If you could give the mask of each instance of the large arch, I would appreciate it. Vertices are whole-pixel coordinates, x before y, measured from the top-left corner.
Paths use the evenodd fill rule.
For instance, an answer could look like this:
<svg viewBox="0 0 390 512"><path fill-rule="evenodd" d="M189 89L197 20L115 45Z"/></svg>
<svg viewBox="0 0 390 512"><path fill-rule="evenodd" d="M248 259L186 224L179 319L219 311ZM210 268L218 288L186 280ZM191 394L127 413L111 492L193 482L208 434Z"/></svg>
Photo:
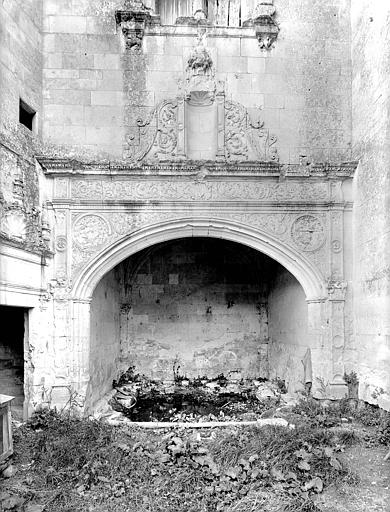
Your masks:
<svg viewBox="0 0 390 512"><path fill-rule="evenodd" d="M311 339L313 373L327 379L331 378L331 369L324 317L324 307L326 300L326 285L319 271L308 259L293 248L265 232L240 223L228 220L201 218L182 218L146 226L130 234L103 250L75 277L71 300L73 304L72 313L73 381L71 385L82 396L86 398L84 411L88 413L95 407L89 399L90 373L90 335L91 303L94 290L98 283L106 274L129 256L162 242L189 237L210 237L235 242L255 249L275 260L288 270L302 286L308 305L308 331Z"/></svg>
<svg viewBox="0 0 390 512"><path fill-rule="evenodd" d="M325 297L325 284L320 273L310 261L291 247L281 242L267 233L238 222L220 219L190 218L184 218L154 224L140 229L123 238L101 252L89 264L75 279L73 289L73 298L77 301L87 302L91 299L94 288L105 274L126 258L141 250L161 242L180 238L193 237L208 237L219 238L239 243L253 248L263 253L277 261L293 274L303 287L308 301L322 301Z"/></svg>

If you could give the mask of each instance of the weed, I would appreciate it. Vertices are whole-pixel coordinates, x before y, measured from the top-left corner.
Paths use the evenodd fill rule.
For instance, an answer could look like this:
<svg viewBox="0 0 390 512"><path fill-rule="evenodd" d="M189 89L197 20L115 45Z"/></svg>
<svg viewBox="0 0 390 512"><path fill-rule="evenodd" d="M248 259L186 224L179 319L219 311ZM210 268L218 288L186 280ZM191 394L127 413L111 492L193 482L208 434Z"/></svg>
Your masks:
<svg viewBox="0 0 390 512"><path fill-rule="evenodd" d="M352 371L349 374L345 372L343 378L347 385L358 385L359 383L358 378L356 372Z"/></svg>
<svg viewBox="0 0 390 512"><path fill-rule="evenodd" d="M279 377L275 377L272 381L277 387L280 393L284 394L288 392L287 388L285 380L284 380Z"/></svg>
<svg viewBox="0 0 390 512"><path fill-rule="evenodd" d="M77 419L49 411L36 416L25 426L18 430L15 439L17 464L28 464L28 469L23 471L23 479L32 482L33 489L26 488L27 495L42 496L47 512L93 511L158 512L169 511L204 512L226 511L231 512L254 512L258 510L280 510L281 505L290 503L290 510L305 512L315 510L311 497L322 490L323 486L343 478L346 472L336 458L336 446L332 447L332 437L326 429L314 426L309 422L292 430L282 427L216 429L208 440L201 439L199 431L172 429L165 431L146 431L135 428L113 427L100 422Z"/></svg>
<svg viewBox="0 0 390 512"><path fill-rule="evenodd" d="M353 414L354 418L365 426L372 427L376 427L380 425L382 416L382 413L380 408L371 404L367 404L363 403Z"/></svg>

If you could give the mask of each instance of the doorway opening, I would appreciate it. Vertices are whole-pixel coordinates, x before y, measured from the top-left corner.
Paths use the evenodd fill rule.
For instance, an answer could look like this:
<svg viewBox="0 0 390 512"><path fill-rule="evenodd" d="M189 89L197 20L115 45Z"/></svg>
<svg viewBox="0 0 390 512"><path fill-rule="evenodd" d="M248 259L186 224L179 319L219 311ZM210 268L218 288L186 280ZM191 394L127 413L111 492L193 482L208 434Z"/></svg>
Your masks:
<svg viewBox="0 0 390 512"><path fill-rule="evenodd" d="M24 416L24 404L25 400L24 385L25 380L24 369L25 349L27 341L28 331L28 310L25 308L1 305L0 308L0 323L1 327L0 344L0 389L2 394L13 396L14 398L11 405L13 417L21 421Z"/></svg>

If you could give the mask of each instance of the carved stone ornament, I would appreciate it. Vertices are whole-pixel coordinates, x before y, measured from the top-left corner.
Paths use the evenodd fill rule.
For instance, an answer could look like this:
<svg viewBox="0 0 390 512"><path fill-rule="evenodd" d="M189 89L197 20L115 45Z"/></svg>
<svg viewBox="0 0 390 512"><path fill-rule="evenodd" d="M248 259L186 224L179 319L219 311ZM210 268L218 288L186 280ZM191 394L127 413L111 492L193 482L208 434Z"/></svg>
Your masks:
<svg viewBox="0 0 390 512"><path fill-rule="evenodd" d="M345 300L345 296L347 288L347 282L341 281L332 278L328 280L327 284L327 288L330 300L338 300L342 301Z"/></svg>
<svg viewBox="0 0 390 512"><path fill-rule="evenodd" d="M13 183L13 194L16 201L22 201L23 197L24 184L23 180L23 176L20 174L16 176L15 177Z"/></svg>
<svg viewBox="0 0 390 512"><path fill-rule="evenodd" d="M75 223L73 229L73 242L79 247L83 249L94 247L99 247L103 245L111 234L111 230L109 225L105 219L102 216L94 214L87 214L78 218Z"/></svg>
<svg viewBox="0 0 390 512"><path fill-rule="evenodd" d="M257 39L261 50L269 50L273 47L279 32L279 28L274 19L276 11L272 0L260 2L253 11L251 19L244 22L243 26L253 26L255 29Z"/></svg>
<svg viewBox="0 0 390 512"><path fill-rule="evenodd" d="M157 22L158 17L152 16L150 8L146 7L144 3L140 1L132 1L127 3L127 10L116 11L116 21L118 26L120 26L122 33L124 37L126 50L133 52L139 52L142 48L142 43L146 26Z"/></svg>
<svg viewBox="0 0 390 512"><path fill-rule="evenodd" d="M1 226L1 230L4 234L12 239L22 240L26 240L26 221L25 214L21 211L15 209L7 212L4 216L2 220Z"/></svg>
<svg viewBox="0 0 390 512"><path fill-rule="evenodd" d="M303 215L295 220L292 226L291 235L294 242L297 247L304 251L314 251L319 249L323 244L325 240L325 232L324 227L319 218L311 215Z"/></svg>
<svg viewBox="0 0 390 512"><path fill-rule="evenodd" d="M55 249L60 252L62 252L66 251L67 245L67 238L64 236L58 236L56 239L55 245Z"/></svg>
<svg viewBox="0 0 390 512"><path fill-rule="evenodd" d="M205 45L206 31L198 31L197 44L190 55L188 59L187 65L187 69L190 73L195 75L199 74L204 75L211 74L212 72L213 61Z"/></svg>
<svg viewBox="0 0 390 512"><path fill-rule="evenodd" d="M128 127L127 144L123 157L135 163L144 160L150 161L163 160L171 161L198 160L233 162L252 161L260 161L277 162L276 137L269 133L260 118L260 111L253 115L242 104L226 100L223 82L216 81L213 61L205 43L206 33L202 27L198 30L197 44L191 52L187 62L185 80L179 80L178 97L164 100L144 118L139 118L134 125ZM204 127L209 131L204 134Z"/></svg>

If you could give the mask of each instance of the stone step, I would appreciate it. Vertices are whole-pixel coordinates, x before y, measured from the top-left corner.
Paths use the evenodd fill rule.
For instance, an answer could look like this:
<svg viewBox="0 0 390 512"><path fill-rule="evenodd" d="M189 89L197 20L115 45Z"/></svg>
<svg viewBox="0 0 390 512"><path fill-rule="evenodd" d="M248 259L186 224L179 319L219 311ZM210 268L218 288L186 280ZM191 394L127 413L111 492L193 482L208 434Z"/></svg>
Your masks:
<svg viewBox="0 0 390 512"><path fill-rule="evenodd" d="M0 359L0 370L1 370L13 367L14 366L14 362L13 359Z"/></svg>
<svg viewBox="0 0 390 512"><path fill-rule="evenodd" d="M14 368L0 369L0 379L11 378L9 377L19 376L23 375L23 370L17 367L12 367Z"/></svg>
<svg viewBox="0 0 390 512"><path fill-rule="evenodd" d="M0 374L0 387L1 385L14 384L23 384L23 380L22 376L15 373L15 372L10 375L6 376L1 375L1 371Z"/></svg>
<svg viewBox="0 0 390 512"><path fill-rule="evenodd" d="M16 396L12 401L11 407L12 406L16 406L18 407L24 404L24 396Z"/></svg>
<svg viewBox="0 0 390 512"><path fill-rule="evenodd" d="M23 386L19 385L14 385L10 384L6 385L2 385L0 382L0 393L2 394L14 396L19 396L23 394Z"/></svg>

